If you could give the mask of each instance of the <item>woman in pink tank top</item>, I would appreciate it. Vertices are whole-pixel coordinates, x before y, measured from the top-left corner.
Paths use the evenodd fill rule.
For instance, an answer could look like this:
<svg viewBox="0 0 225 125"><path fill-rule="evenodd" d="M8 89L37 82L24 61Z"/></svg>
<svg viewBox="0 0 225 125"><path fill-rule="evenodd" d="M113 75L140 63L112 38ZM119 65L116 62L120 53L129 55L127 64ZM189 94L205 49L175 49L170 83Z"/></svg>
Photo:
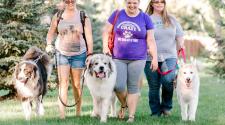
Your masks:
<svg viewBox="0 0 225 125"><path fill-rule="evenodd" d="M59 82L59 94L60 98L59 101L60 118L63 119L65 118L65 107L63 103L67 104L67 95L69 83L69 74L71 77L72 85L74 92L74 97L76 101L76 115L79 116L81 111L81 91L80 82L81 74L85 65L85 62L87 55L92 53L93 49L93 43L91 23L89 18L85 18L84 32L82 26L80 19L80 12L76 6L76 0L63 0L64 7L65 7L61 17L58 21L57 13L53 18L47 36L47 41L46 52L53 52L55 47L51 44L54 39L55 33L57 33L56 45L56 55L57 59ZM86 47L84 39L82 33L85 32L86 37L87 47Z"/></svg>

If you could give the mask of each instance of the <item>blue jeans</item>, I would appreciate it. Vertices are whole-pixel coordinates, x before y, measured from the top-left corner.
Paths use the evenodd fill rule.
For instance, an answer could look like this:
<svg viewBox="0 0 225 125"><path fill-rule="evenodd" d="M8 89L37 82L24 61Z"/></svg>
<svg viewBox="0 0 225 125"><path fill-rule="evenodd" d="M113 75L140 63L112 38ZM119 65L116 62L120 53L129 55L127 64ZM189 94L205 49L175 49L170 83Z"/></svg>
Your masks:
<svg viewBox="0 0 225 125"><path fill-rule="evenodd" d="M156 71L152 72L151 68L150 70L151 61L147 61L145 67L144 71L148 82L149 88L149 105L152 112L152 115L156 115L160 116L162 112L166 110L168 111L172 109L172 105L173 89L173 81L175 77L175 71L176 59L174 58L169 58L171 59L167 59L163 62L158 62L158 65L161 71L164 72L168 70L174 69L173 71L166 75L162 75L160 74ZM162 85L161 103L160 100L160 89Z"/></svg>
<svg viewBox="0 0 225 125"><path fill-rule="evenodd" d="M57 52L56 54L57 58L57 61L58 65L68 65L72 68L79 69L81 69L85 67L86 53L86 52L83 53L79 55L69 56L63 55L59 53L61 52Z"/></svg>

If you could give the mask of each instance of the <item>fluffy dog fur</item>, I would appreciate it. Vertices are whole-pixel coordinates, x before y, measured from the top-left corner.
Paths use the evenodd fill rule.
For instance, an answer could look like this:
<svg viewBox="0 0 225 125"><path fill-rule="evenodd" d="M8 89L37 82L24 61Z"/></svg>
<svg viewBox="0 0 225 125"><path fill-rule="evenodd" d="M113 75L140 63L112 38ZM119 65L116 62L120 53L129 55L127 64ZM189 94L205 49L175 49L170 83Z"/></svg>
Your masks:
<svg viewBox="0 0 225 125"><path fill-rule="evenodd" d="M116 116L116 101L116 97L113 91L116 81L116 75L117 73L115 64L112 59L112 58L106 55L102 54L95 54L88 58L86 62L87 66L87 68L85 72L84 71L84 76L85 82L90 91L93 101L93 109L92 116L100 116L100 121L102 122L106 122L107 120L107 116L110 104L112 107L111 114L112 116Z"/></svg>
<svg viewBox="0 0 225 125"><path fill-rule="evenodd" d="M187 120L194 121L195 121L195 118L197 109L199 94L199 90L200 82L197 69L196 63L197 62L192 60L190 64L186 64L182 63L180 68L178 72L177 83L177 88L176 88L178 100L179 103L181 108L181 112L182 120L187 121Z"/></svg>
<svg viewBox="0 0 225 125"><path fill-rule="evenodd" d="M22 102L22 105L26 120L29 120L31 115L32 109L32 101L36 101L36 114L39 115L44 115L44 109L42 101L43 101L43 97L45 94L47 90L47 78L50 73L51 69L50 60L49 56L46 54L36 47L31 47L25 54L22 61L18 64L16 66L13 79L15 88L17 90L17 94L19 98ZM38 58L39 58L39 56L43 54L44 53L44 54L37 62L33 61Z"/></svg>

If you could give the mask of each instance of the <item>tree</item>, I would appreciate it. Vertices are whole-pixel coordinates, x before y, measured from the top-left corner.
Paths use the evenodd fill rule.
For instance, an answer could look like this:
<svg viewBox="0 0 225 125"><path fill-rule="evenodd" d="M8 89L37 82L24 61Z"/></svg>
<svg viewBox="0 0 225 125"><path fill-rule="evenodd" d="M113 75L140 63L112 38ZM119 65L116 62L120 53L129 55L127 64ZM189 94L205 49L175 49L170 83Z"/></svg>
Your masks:
<svg viewBox="0 0 225 125"><path fill-rule="evenodd" d="M194 1L184 0L182 1L174 0L172 1L173 5L177 5L175 6L171 6L170 11L173 12L180 21L185 31L198 32L206 34L209 36L214 38L216 42L218 49L219 50L215 52L211 52L211 55L214 55L208 57L211 61L215 63L215 67L212 69L216 72L214 73L220 76L220 77L225 78L225 26L225 2L221 0L202 0ZM194 3L193 6L189 4Z"/></svg>
<svg viewBox="0 0 225 125"><path fill-rule="evenodd" d="M225 78L225 17L223 16L221 16L221 14L225 14L225 2L221 0L209 0L210 3L213 10L214 16L215 26L213 35L216 40L217 44L218 42L218 47L219 51L216 53L214 53L215 57L216 58L212 58L212 61L216 63L214 70L216 74L218 74L220 77Z"/></svg>
<svg viewBox="0 0 225 125"><path fill-rule="evenodd" d="M0 91L4 90L9 92L7 94L0 97L0 100L11 97L15 96L15 91L13 86L11 82L12 76L14 69L15 64L19 62L21 56L23 56L27 49L31 46L37 46L44 49L45 45L45 40L48 28L48 25L42 25L40 20L42 16L48 14L52 15L58 10L55 10L56 6L56 1L52 1L48 4L44 4L44 0L0 0L0 49L0 80ZM102 24L98 17L102 10L96 9L100 4L94 1L90 2L89 0L84 0L82 4L78 6L87 13L90 18L92 22L94 41L94 52L102 52L101 32L101 28ZM54 84L56 82L50 82L50 84Z"/></svg>
<svg viewBox="0 0 225 125"><path fill-rule="evenodd" d="M20 58L26 51L30 46L34 45L39 47L42 48L43 46L44 37L47 31L46 27L44 25L40 25L40 22L39 17L48 10L43 5L43 1L41 0L36 0L34 1L30 0L26 0L26 2L23 0L4 0L0 1L0 34L0 70L0 90L7 90L10 92L5 96L4 96L0 99L4 99L6 97L13 96L15 93L15 91L10 81L11 81L12 77L12 72L13 74L15 64L20 60Z"/></svg>

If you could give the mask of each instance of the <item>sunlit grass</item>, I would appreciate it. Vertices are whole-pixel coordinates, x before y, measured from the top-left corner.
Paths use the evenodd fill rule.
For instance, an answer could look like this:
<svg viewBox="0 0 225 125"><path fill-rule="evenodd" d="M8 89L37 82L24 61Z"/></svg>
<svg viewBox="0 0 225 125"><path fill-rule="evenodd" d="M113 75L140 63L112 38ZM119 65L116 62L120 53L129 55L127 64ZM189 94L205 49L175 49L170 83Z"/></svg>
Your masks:
<svg viewBox="0 0 225 125"><path fill-rule="evenodd" d="M224 103L225 95L225 86L224 81L219 79L216 77L209 75L207 70L202 70L200 73L201 78L200 97L198 109L197 114L196 122L185 122L181 121L180 111L180 107L178 106L176 97L176 93L174 93L174 107L172 111L172 116L168 117L154 118L156 117L150 117L150 112L148 104L148 88L145 80L145 83L142 89L141 97L139 103L136 114L136 120L134 124L145 125L143 124L150 125L223 125L225 122L225 107ZM92 107L92 100L90 95L86 87L84 87L82 111L82 117L75 117L75 107L67 108L66 113L66 120L60 120L58 111L57 102L57 90L49 91L44 100L45 112L45 116L41 117L36 117L33 112L32 119L29 121L25 121L23 116L22 107L20 102L16 100L8 100L0 103L0 125L24 125L28 124L37 125L67 125L90 124L94 125L95 124L99 124L99 118L91 118L90 115ZM121 121L115 118L108 118L108 124L115 125L126 124L126 121ZM70 104L74 103L71 90L69 93ZM203 65L207 67L211 65Z"/></svg>

